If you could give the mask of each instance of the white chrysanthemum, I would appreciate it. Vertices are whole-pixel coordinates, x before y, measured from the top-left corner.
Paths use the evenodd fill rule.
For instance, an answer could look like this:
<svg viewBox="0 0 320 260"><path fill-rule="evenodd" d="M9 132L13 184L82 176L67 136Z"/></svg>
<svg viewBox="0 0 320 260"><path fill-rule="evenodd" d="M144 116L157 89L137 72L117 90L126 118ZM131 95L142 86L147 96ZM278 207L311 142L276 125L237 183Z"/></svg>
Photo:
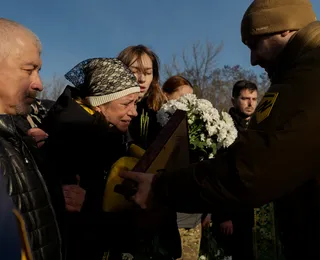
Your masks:
<svg viewBox="0 0 320 260"><path fill-rule="evenodd" d="M228 113L223 111L222 113L221 111L221 116L223 120L228 124L226 125L234 125L234 122L232 118Z"/></svg>
<svg viewBox="0 0 320 260"><path fill-rule="evenodd" d="M217 139L218 143L220 143L226 138L228 133L227 129L226 125L227 126L225 122L221 120L218 124L218 128Z"/></svg>
<svg viewBox="0 0 320 260"><path fill-rule="evenodd" d="M202 116L199 118L203 119L204 122L211 122L213 119L214 121L214 119L211 114L207 113L208 112L203 112Z"/></svg>
<svg viewBox="0 0 320 260"><path fill-rule="evenodd" d="M205 99L199 99L198 98L197 103L198 108L204 111L208 110L213 108L213 106L211 102Z"/></svg>
<svg viewBox="0 0 320 260"><path fill-rule="evenodd" d="M198 100L195 94L186 94L182 96L177 100L185 104L192 105L194 105L197 101Z"/></svg>
<svg viewBox="0 0 320 260"><path fill-rule="evenodd" d="M132 255L128 253L122 253L122 258L121 256L122 260L133 260L134 259L133 255Z"/></svg>
<svg viewBox="0 0 320 260"><path fill-rule="evenodd" d="M163 110L159 110L159 112L157 114L157 122L162 126L166 125L170 118L169 114Z"/></svg>
<svg viewBox="0 0 320 260"><path fill-rule="evenodd" d="M188 122L190 125L193 124L196 118L195 115L188 113Z"/></svg>
<svg viewBox="0 0 320 260"><path fill-rule="evenodd" d="M175 105L176 108L180 110L187 111L188 111L191 109L187 106L188 105L180 102L176 102Z"/></svg>
<svg viewBox="0 0 320 260"><path fill-rule="evenodd" d="M220 120L220 116L219 112L216 108L212 108L210 111L211 114L214 120L219 121Z"/></svg>
<svg viewBox="0 0 320 260"><path fill-rule="evenodd" d="M208 147L212 146L213 143L211 138L207 138L206 140L206 144Z"/></svg>
<svg viewBox="0 0 320 260"><path fill-rule="evenodd" d="M182 110L187 112L190 139L195 147L201 149L205 149L208 155L207 158L212 158L216 152L220 147L229 147L234 142L237 137L237 131L234 125L234 123L230 115L224 111L220 114L217 109L213 107L210 101L203 99L197 99L195 94L185 94L177 100L172 100L163 105L157 114L157 121L163 126L166 124L177 109Z"/></svg>
<svg viewBox="0 0 320 260"><path fill-rule="evenodd" d="M217 134L218 132L218 124L216 123L213 124L209 123L211 124L206 124L206 129L208 133L208 136L211 137Z"/></svg>
<svg viewBox="0 0 320 260"><path fill-rule="evenodd" d="M168 113L171 114L173 114L174 113L176 109L175 102L171 101L168 102L162 106L161 110L163 110Z"/></svg>
<svg viewBox="0 0 320 260"><path fill-rule="evenodd" d="M236 140L238 133L235 127L236 126L230 126L227 130L228 132L227 137L223 140L222 145L224 147L228 147Z"/></svg>

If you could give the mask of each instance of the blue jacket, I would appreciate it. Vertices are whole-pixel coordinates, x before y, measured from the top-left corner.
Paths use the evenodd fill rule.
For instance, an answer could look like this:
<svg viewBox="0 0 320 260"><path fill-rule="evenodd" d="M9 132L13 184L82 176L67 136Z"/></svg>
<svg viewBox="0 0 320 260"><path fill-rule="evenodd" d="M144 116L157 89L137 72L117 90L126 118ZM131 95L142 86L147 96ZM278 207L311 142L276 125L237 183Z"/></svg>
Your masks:
<svg viewBox="0 0 320 260"><path fill-rule="evenodd" d="M12 260L31 259L30 250L26 234L23 220L19 213L15 209L14 205L11 199L8 195L6 191L5 178L0 173L0 260ZM24 252L24 256L28 258L22 257L22 251Z"/></svg>

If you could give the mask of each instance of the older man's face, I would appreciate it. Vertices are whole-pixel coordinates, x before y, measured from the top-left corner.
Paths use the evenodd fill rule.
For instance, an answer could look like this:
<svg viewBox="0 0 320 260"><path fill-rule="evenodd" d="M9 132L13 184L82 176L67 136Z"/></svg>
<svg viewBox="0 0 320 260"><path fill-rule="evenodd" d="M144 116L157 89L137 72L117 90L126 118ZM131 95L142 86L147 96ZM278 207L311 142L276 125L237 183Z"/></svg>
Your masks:
<svg viewBox="0 0 320 260"><path fill-rule="evenodd" d="M0 62L0 113L5 114L19 114L21 115L30 113L30 106L34 101L37 93L43 89L39 73L42 63L40 56L40 50L36 45L34 39L27 33L22 32L20 33L16 33L15 41L10 46L10 54Z"/></svg>

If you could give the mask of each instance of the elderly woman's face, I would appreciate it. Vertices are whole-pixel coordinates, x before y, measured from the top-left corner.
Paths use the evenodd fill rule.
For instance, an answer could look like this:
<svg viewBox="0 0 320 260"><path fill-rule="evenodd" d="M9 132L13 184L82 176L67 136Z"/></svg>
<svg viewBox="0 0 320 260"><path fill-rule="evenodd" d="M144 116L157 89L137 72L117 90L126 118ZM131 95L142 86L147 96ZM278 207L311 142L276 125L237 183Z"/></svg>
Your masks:
<svg viewBox="0 0 320 260"><path fill-rule="evenodd" d="M122 132L126 132L132 119L133 118L137 116L136 105L137 100L139 95L139 93L133 93L135 94L131 94L110 102L97 107L97 111L104 115L104 116L108 122L115 126L118 130Z"/></svg>

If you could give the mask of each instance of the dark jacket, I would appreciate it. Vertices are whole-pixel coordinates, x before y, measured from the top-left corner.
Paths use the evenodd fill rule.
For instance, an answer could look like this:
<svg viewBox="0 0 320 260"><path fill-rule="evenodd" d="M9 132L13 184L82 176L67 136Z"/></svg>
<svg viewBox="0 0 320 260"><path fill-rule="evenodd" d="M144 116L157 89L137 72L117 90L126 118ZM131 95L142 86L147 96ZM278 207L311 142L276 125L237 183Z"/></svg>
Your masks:
<svg viewBox="0 0 320 260"><path fill-rule="evenodd" d="M40 172L30 151L22 138L23 133L19 133L14 123L13 117L9 115L0 115L0 144L3 148L0 153L0 169L6 180L8 192L12 199L16 207L21 213L25 221L28 233L31 243L32 252L35 260L58 259L62 259L61 244L61 238L56 217L48 190L44 180Z"/></svg>
<svg viewBox="0 0 320 260"><path fill-rule="evenodd" d="M148 107L147 102L147 98L143 98L137 105L137 110L138 116L132 119L129 127L129 131L134 143L142 148L147 149L156 138L159 133L161 129L161 125L157 122L157 118L156 116L157 112Z"/></svg>
<svg viewBox="0 0 320 260"><path fill-rule="evenodd" d="M126 252L128 246L134 241L133 237L131 218L129 213L106 213L102 211L102 202L108 173L113 163L126 154L128 149L127 136L111 128L100 113L90 114L74 100L80 95L74 87L67 86L64 91L42 121L42 128L50 135L42 149L50 160L51 169L56 169L56 173L63 184L76 184L76 175L80 175L80 186L86 190L86 196L84 204L80 213L72 213L66 212L67 231L67 259L102 259L103 253L111 249L121 252Z"/></svg>
<svg viewBox="0 0 320 260"><path fill-rule="evenodd" d="M238 131L243 131L247 130L249 124L249 120L244 119L233 106L231 109L230 107L229 113L231 116L234 122L235 126Z"/></svg>
<svg viewBox="0 0 320 260"><path fill-rule="evenodd" d="M102 200L108 172L113 163L121 157L127 155L128 145L127 136L111 129L99 113L91 115L73 100L78 94L75 88L67 87L42 122L43 129L50 135L43 148L53 163L52 167L59 169L57 173L64 184L76 183L76 174L80 175L80 184L86 191L86 199L81 213L68 214L69 252L69 257L77 257L81 259L101 259L101 252L111 250L111 252L135 252L137 247L141 246L140 239L150 244L155 232L161 230L159 237L164 247L173 255L180 256L180 241L174 211L169 220L165 218L161 226L152 227L147 230L141 223L141 219L149 219L154 216L141 211L121 213L108 213L102 212ZM166 234L168 228L171 233Z"/></svg>
<svg viewBox="0 0 320 260"><path fill-rule="evenodd" d="M47 115L42 121L42 128L49 136L49 137L42 149L54 163L53 167L59 169L58 174L62 184L77 184L76 175L80 175L80 186L87 190L86 202L90 201L85 208L86 211L101 211L102 199L104 191L106 177L110 168L114 162L127 153L128 145L126 141L126 135L119 132L110 127L101 114L97 112L91 115L73 99L79 95L76 88L67 86L63 93L49 111Z"/></svg>
<svg viewBox="0 0 320 260"><path fill-rule="evenodd" d="M239 139L225 152L220 154L214 159L196 164L186 169L171 173L165 172L157 176L154 181L153 190L156 198L179 211L198 212L215 209L217 212L222 209L236 210L245 207L258 207L270 201L276 201L278 205L277 210L281 217L282 229L284 233L284 243L287 259L320 259L320 253L318 249L320 242L320 196L319 177L320 171L319 156L320 138L319 134L320 94L319 82L320 68L320 22L314 22L302 29L292 37L279 58L278 66L271 75L272 84L265 96L257 107L255 116L251 119L248 131L242 133Z"/></svg>
<svg viewBox="0 0 320 260"><path fill-rule="evenodd" d="M52 204L54 208L62 237L63 239L64 221L64 216L65 204L63 195L62 190L62 185L59 179L57 178L56 173L48 164L49 159L44 157L47 155L40 150L35 144L34 139L26 134L32 127L25 116L17 116L12 117L17 128L24 142L27 146L31 153L46 183L51 199ZM36 100L32 105L31 113L29 113L34 123L37 127L41 128L42 119L45 117L53 101L47 100ZM42 102L45 101L45 104Z"/></svg>
<svg viewBox="0 0 320 260"><path fill-rule="evenodd" d="M254 212L253 208L246 208L240 211L230 212L221 212L213 217L214 224L215 223L221 223L230 220L232 220L235 229L237 226L241 226L243 230L245 225L246 226L250 233L253 226L254 218ZM247 130L250 121L243 118L239 113L233 106L231 109L230 107L229 113L231 116L234 122L236 128L238 132L242 132Z"/></svg>
<svg viewBox="0 0 320 260"><path fill-rule="evenodd" d="M175 258L179 258L181 255L181 243L177 223L177 215L175 211L166 210L165 212L159 212L160 211L150 212L146 214L142 214L140 218L145 218L147 223L149 219L158 219L160 223L154 224L151 223L142 229L146 229L149 225L149 230L148 234L144 234L140 229L141 237L148 238L151 244L156 239L162 248L158 248L158 252L164 250ZM157 112L147 106L147 97L144 97L137 105L138 116L132 119L129 127L129 131L134 143L139 146L147 150L151 144L155 141L162 128L157 119Z"/></svg>

